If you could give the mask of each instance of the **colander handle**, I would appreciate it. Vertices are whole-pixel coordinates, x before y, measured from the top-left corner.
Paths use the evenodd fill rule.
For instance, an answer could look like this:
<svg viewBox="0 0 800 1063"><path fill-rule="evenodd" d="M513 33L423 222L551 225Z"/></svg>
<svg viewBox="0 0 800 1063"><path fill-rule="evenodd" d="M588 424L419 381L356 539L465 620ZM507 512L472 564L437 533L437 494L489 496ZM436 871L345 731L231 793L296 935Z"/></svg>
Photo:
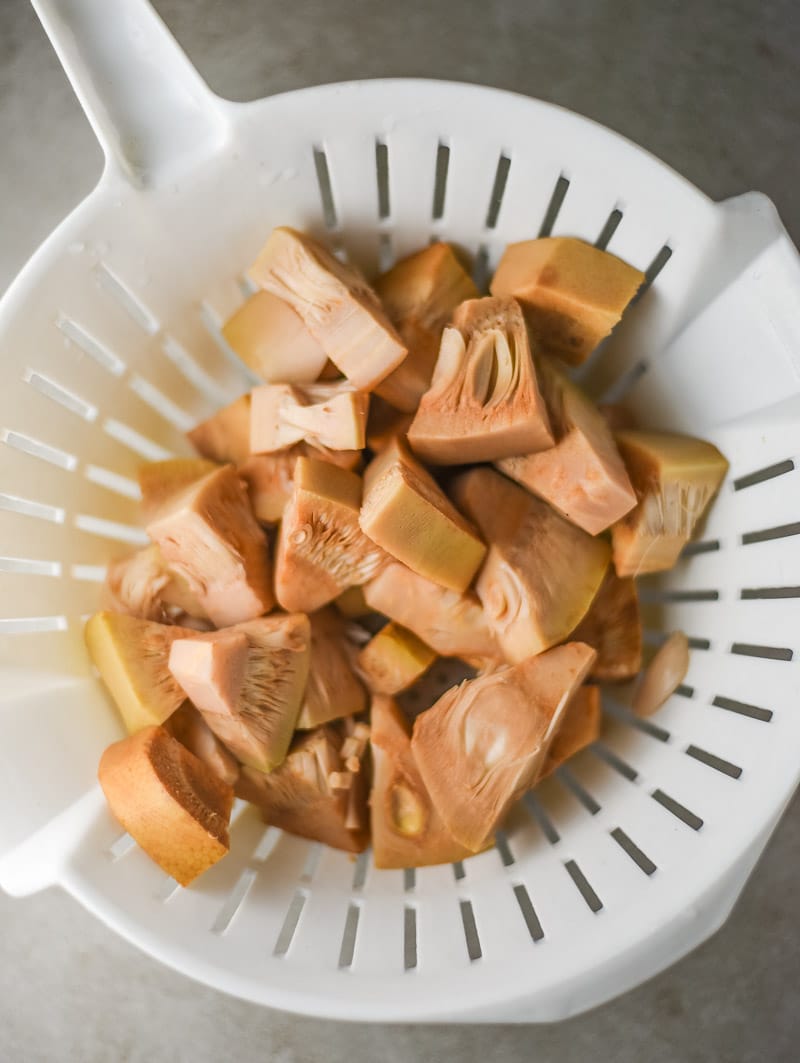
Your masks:
<svg viewBox="0 0 800 1063"><path fill-rule="evenodd" d="M106 155L107 167L116 167L131 181L140 185L157 184L200 157L211 155L225 142L228 128L224 113L225 103L212 93L147 0L51 0L31 0Z"/></svg>

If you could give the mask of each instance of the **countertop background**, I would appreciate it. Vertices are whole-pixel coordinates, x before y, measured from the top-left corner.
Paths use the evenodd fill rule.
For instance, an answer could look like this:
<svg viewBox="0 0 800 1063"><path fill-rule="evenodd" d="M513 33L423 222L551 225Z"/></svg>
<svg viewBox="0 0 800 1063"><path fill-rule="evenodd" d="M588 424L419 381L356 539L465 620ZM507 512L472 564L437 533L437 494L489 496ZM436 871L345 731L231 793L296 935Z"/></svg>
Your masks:
<svg viewBox="0 0 800 1063"><path fill-rule="evenodd" d="M800 9L797 0L663 0L658 5L635 0L407 0L397 4L376 0L158 0L155 5L215 91L240 101L313 83L388 75L430 76L485 83L544 98L586 114L647 147L716 199L757 188L773 197L795 242L800 242ZM563 1024L534 1027L432 1027L351 1025L304 1019L242 1003L190 982L135 951L57 891L18 901L0 895L0 1056L3 1063L102 1063L263 1059L276 1063L444 1060L635 1061L639 1063L775 1063L797 1059L800 1036L800 880L800 800L794 799L728 923L716 936L675 967L617 1001ZM5 287L38 243L94 184L103 160L27 0L0 0L0 291Z"/></svg>

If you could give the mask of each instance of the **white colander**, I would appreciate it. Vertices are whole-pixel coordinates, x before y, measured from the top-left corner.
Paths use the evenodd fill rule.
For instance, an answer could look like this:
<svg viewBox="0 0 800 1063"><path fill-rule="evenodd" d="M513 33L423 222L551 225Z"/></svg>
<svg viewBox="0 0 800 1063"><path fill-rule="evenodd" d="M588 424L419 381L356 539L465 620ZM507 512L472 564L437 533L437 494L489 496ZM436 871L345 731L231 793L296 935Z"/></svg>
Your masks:
<svg viewBox="0 0 800 1063"><path fill-rule="evenodd" d="M800 468L800 266L770 202L755 193L717 205L636 146L584 119L537 101L479 87L423 81L384 81L327 86L242 105L213 96L143 0L65 0L34 2L107 154L99 186L38 250L0 305L0 613L0 767L6 796L0 806L0 885L17 895L58 884L132 942L185 973L245 999L317 1015L366 1020L553 1020L595 1005L653 975L704 939L724 921L795 786L800 768L797 653L800 649ZM603 738L522 804L496 848L457 866L391 872L265 827L252 809L237 808L230 855L188 890L179 889L125 836L106 810L94 778L100 753L122 730L82 646L82 622L96 607L105 562L140 541L134 472L141 460L188 452L183 431L249 386L247 374L221 340L219 324L244 298L247 267L272 227L285 222L321 234L369 271L440 236L476 252L479 273L488 273L506 242L553 231L596 241L647 272L650 285L613 339L578 375L595 395L626 396L645 422L704 434L728 455L732 469L701 535L673 573L643 586L648 641L681 627L694 647L686 682L651 724L609 701Z"/></svg>

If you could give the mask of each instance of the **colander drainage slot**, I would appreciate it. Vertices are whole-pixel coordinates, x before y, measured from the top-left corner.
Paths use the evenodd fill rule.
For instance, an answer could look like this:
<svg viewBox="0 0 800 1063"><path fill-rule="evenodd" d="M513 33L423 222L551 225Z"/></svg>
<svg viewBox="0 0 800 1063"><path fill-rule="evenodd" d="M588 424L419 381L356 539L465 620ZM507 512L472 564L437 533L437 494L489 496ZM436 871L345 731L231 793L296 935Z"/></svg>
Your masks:
<svg viewBox="0 0 800 1063"><path fill-rule="evenodd" d="M49 521L55 523L63 523L65 518L65 510L62 508L6 494L0 492L0 510L19 513L19 514Z"/></svg>
<svg viewBox="0 0 800 1063"><path fill-rule="evenodd" d="M57 577L61 576L62 570L60 562L54 561L19 558L0 556L0 572Z"/></svg>
<svg viewBox="0 0 800 1063"><path fill-rule="evenodd" d="M126 832L120 836L109 846L108 851L113 860L119 859L132 850L136 845L134 838Z"/></svg>
<svg viewBox="0 0 800 1063"><path fill-rule="evenodd" d="M515 859L511 850L506 834L502 831L495 831L495 846L500 856L501 861L504 867L509 867L515 865Z"/></svg>
<svg viewBox="0 0 800 1063"><path fill-rule="evenodd" d="M3 429L0 433L0 438L8 446L67 471L74 471L78 463L77 457L59 448L52 446L25 434L8 429Z"/></svg>
<svg viewBox="0 0 800 1063"><path fill-rule="evenodd" d="M545 237L550 235L568 190L570 183L569 179L562 173L558 178L556 183L538 233L539 238Z"/></svg>
<svg viewBox="0 0 800 1063"><path fill-rule="evenodd" d="M109 417L103 424L103 430L112 438L142 458L148 461L161 461L174 457L173 453L119 420Z"/></svg>
<svg viewBox="0 0 800 1063"><path fill-rule="evenodd" d="M380 140L376 140L375 147L376 173L378 197L378 213L381 220L387 219L390 215L389 157L387 144Z"/></svg>
<svg viewBox="0 0 800 1063"><path fill-rule="evenodd" d="M694 745L689 745L685 751L687 755L723 774L735 779L739 779L744 769L701 748Z"/></svg>
<svg viewBox="0 0 800 1063"><path fill-rule="evenodd" d="M134 321L149 335L156 335L161 328L158 319L135 293L129 285L125 282L104 262L100 262L95 268L95 274L101 287L117 301Z"/></svg>
<svg viewBox="0 0 800 1063"><path fill-rule="evenodd" d="M653 284L673 254L672 248L665 244L660 249L645 271L645 278L638 291L631 301L630 306L634 305L641 300Z"/></svg>
<svg viewBox="0 0 800 1063"><path fill-rule="evenodd" d="M573 882L591 911L596 914L603 908L602 902L592 887L581 869L574 859L565 862L564 866Z"/></svg>
<svg viewBox="0 0 800 1063"><path fill-rule="evenodd" d="M294 893L273 950L273 956L280 957L285 955L288 951L297 928L308 895L306 890L298 889Z"/></svg>
<svg viewBox="0 0 800 1063"><path fill-rule="evenodd" d="M337 214L334 201L327 156L324 149L320 146L314 146L313 151L314 165L317 179L324 222L328 230L334 230L337 225Z"/></svg>
<svg viewBox="0 0 800 1063"><path fill-rule="evenodd" d="M63 631L67 630L67 619L63 616L46 616L40 617L0 618L0 635L7 635Z"/></svg>
<svg viewBox="0 0 800 1063"><path fill-rule="evenodd" d="M244 902L248 893L256 879L258 872L254 869L249 867L244 869L217 915L211 928L211 933L223 934L228 928L235 915Z"/></svg>
<svg viewBox="0 0 800 1063"><path fill-rule="evenodd" d="M691 828L696 831L700 830L704 821L698 816L679 802L660 789L656 789L651 793L651 797L674 816Z"/></svg>
<svg viewBox="0 0 800 1063"><path fill-rule="evenodd" d="M712 540L698 541L688 543L683 549L681 553L681 558L686 558L702 554L719 551L721 547L720 540L714 539Z"/></svg>
<svg viewBox="0 0 800 1063"><path fill-rule="evenodd" d="M321 843L312 843L309 847L307 855L300 877L300 881L304 883L311 883L318 867L323 851L323 847Z"/></svg>
<svg viewBox="0 0 800 1063"><path fill-rule="evenodd" d="M416 868L407 868L403 870L403 887L405 892L411 892L415 890L416 886Z"/></svg>
<svg viewBox="0 0 800 1063"><path fill-rule="evenodd" d="M623 217L623 212L616 207L609 215L595 243L596 247L601 250L605 250L618 227Z"/></svg>
<svg viewBox="0 0 800 1063"><path fill-rule="evenodd" d="M730 650L732 654L749 656L772 660L791 662L793 658L793 652L790 648L766 646L744 643L733 643Z"/></svg>
<svg viewBox="0 0 800 1063"><path fill-rule="evenodd" d="M743 600L768 600L796 598L800 597L800 586L786 586L782 587L774 587L746 588L741 590L740 597Z"/></svg>
<svg viewBox="0 0 800 1063"><path fill-rule="evenodd" d="M137 482L127 477L106 468L89 464L84 469L84 474L87 480L134 501L139 501L141 497L141 491Z"/></svg>
<svg viewBox="0 0 800 1063"><path fill-rule="evenodd" d="M502 153L499 157L485 222L485 227L490 230L496 227L505 191L511 163L511 159Z"/></svg>
<svg viewBox="0 0 800 1063"><path fill-rule="evenodd" d="M601 806L595 799L581 784L577 779L566 767L561 766L556 773L556 776L590 814L595 815L601 811Z"/></svg>
<svg viewBox="0 0 800 1063"><path fill-rule="evenodd" d="M353 891L359 891L363 889L366 881L370 858L370 850L366 850L359 854L355 862L352 883L352 887Z"/></svg>
<svg viewBox="0 0 800 1063"><path fill-rule="evenodd" d="M462 881L466 876L466 872L462 861L458 861L451 864L455 881Z"/></svg>
<svg viewBox="0 0 800 1063"><path fill-rule="evenodd" d="M657 870L657 866L633 841L621 828L617 827L610 831L610 835L637 866L647 875L651 875Z"/></svg>
<svg viewBox="0 0 800 1063"><path fill-rule="evenodd" d="M521 884L517 884L513 886L513 891L531 937L535 943L543 939L545 935L525 885Z"/></svg>
<svg viewBox="0 0 800 1063"><path fill-rule="evenodd" d="M600 742L595 742L590 748L593 753L606 763L610 767L629 781L634 783L638 778L638 772L621 757L612 750Z"/></svg>
<svg viewBox="0 0 800 1063"><path fill-rule="evenodd" d="M641 601L647 604L672 603L686 603L718 601L720 596L718 590L665 590L644 588L641 593Z"/></svg>
<svg viewBox="0 0 800 1063"><path fill-rule="evenodd" d="M748 533L744 533L741 537L742 545L749 545L797 535L800 534L800 522L795 522L787 524Z"/></svg>
<svg viewBox="0 0 800 1063"><path fill-rule="evenodd" d="M548 841L555 846L560 840L560 835L547 814L541 804L531 792L528 792L522 796L522 804L537 822Z"/></svg>
<svg viewBox="0 0 800 1063"><path fill-rule="evenodd" d="M771 722L773 715L772 710L766 709L723 696L716 695L710 703L714 706L763 722Z"/></svg>
<svg viewBox="0 0 800 1063"><path fill-rule="evenodd" d="M440 142L437 148L433 199L432 208L432 218L435 222L443 217L445 204L447 177L449 165L450 149L445 143Z"/></svg>
<svg viewBox="0 0 800 1063"><path fill-rule="evenodd" d="M149 541L147 534L139 527L84 514L77 514L74 520L75 527L79 529L104 538L136 545L146 545Z"/></svg>
<svg viewBox="0 0 800 1063"><path fill-rule="evenodd" d="M404 943L403 947L404 955L404 970L414 970L417 966L417 931L416 908L410 905L404 905Z"/></svg>
<svg viewBox="0 0 800 1063"><path fill-rule="evenodd" d="M194 423L194 418L171 400L161 391L147 380L138 374L133 374L128 381L131 390L150 408L180 432L187 432Z"/></svg>
<svg viewBox="0 0 800 1063"><path fill-rule="evenodd" d="M162 341L161 349L165 356L194 388L209 400L217 405L222 405L230 401L234 397L226 392L210 374L206 372L183 346L169 334L165 334Z"/></svg>
<svg viewBox="0 0 800 1063"><path fill-rule="evenodd" d="M263 382L238 356L228 343L222 332L222 320L215 308L205 300L200 303L199 312L200 320L203 327L227 361L239 374L250 388Z"/></svg>
<svg viewBox="0 0 800 1063"><path fill-rule="evenodd" d="M96 406L65 388L50 378L28 367L23 374L23 380L44 396L90 423L96 419L98 411Z"/></svg>
<svg viewBox="0 0 800 1063"><path fill-rule="evenodd" d="M351 902L348 907L341 944L338 965L339 969L347 969L352 966L354 955L360 915L360 907L357 903Z"/></svg>
<svg viewBox="0 0 800 1063"><path fill-rule="evenodd" d="M737 478L733 482L733 487L735 491L739 491L793 471L795 467L794 461L788 459Z"/></svg>
<svg viewBox="0 0 800 1063"><path fill-rule="evenodd" d="M68 340L76 345L99 365L116 377L122 376L127 368L126 364L120 357L91 335L78 323L62 315L56 320L56 326Z"/></svg>
<svg viewBox="0 0 800 1063"><path fill-rule="evenodd" d="M460 899L459 904L463 928L469 959L473 962L482 957L482 949L478 932L472 903L467 899Z"/></svg>
<svg viewBox="0 0 800 1063"><path fill-rule="evenodd" d="M650 720L641 718L635 715L627 709L605 697L603 704L603 711L617 721L632 727L657 740L666 743L670 738L670 733L665 729L657 725Z"/></svg>
<svg viewBox="0 0 800 1063"><path fill-rule="evenodd" d="M489 261L489 251L487 245L481 244L476 253L472 274L472 278L480 293L485 294L488 290L490 276Z"/></svg>

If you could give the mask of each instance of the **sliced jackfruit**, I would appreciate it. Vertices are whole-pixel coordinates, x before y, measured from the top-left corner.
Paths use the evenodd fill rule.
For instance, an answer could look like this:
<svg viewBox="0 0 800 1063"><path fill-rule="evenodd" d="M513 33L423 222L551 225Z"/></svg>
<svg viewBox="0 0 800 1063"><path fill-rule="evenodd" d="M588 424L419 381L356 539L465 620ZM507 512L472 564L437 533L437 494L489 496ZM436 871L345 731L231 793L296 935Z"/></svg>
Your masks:
<svg viewBox="0 0 800 1063"><path fill-rule="evenodd" d="M271 609L274 603L271 566L264 532L253 516L246 491L233 466L228 465L214 471L170 498L149 520L147 531L172 569L184 580L211 620L219 627L260 616Z"/></svg>
<svg viewBox="0 0 800 1063"><path fill-rule="evenodd" d="M386 556L359 528L359 514L362 486L357 474L322 461L300 457L295 466L293 492L285 510L279 533L275 570L275 583L278 602L287 610L311 613L329 603L347 588L364 583L376 573Z"/></svg>
<svg viewBox="0 0 800 1063"><path fill-rule="evenodd" d="M642 663L642 629L635 581L630 578L619 579L611 567L600 589L584 618L572 633L571 638L594 647L598 655L590 673L591 677L599 682L619 682L631 679L640 671Z"/></svg>
<svg viewBox="0 0 800 1063"><path fill-rule="evenodd" d="M228 319L222 330L224 338L237 355L265 382L306 383L316 381L326 364L327 355L292 308L270 292L261 290L256 292Z"/></svg>
<svg viewBox="0 0 800 1063"><path fill-rule="evenodd" d="M372 611L366 600L362 586L355 586L348 589L337 596L333 603L341 615L346 618L352 620L358 619L367 615Z"/></svg>
<svg viewBox="0 0 800 1063"><path fill-rule="evenodd" d="M407 689L423 675L436 659L437 654L411 631L393 622L386 625L363 647L358 656L358 668L373 693L393 695Z"/></svg>
<svg viewBox="0 0 800 1063"><path fill-rule="evenodd" d="M376 280L375 289L385 309L408 349L407 358L377 387L377 393L401 411L413 412L429 385L438 354L441 333L455 308L465 300L476 298L479 294L471 278L459 260L452 246L444 242L438 242L403 259Z"/></svg>
<svg viewBox="0 0 800 1063"><path fill-rule="evenodd" d="M370 722L373 768L373 782L369 800L373 854L376 868L408 868L460 861L471 855L473 851L457 843L445 826L434 805L423 782L411 751L411 727L393 699L379 695L372 700Z"/></svg>
<svg viewBox="0 0 800 1063"><path fill-rule="evenodd" d="M549 776L562 764L599 738L602 719L600 688L592 685L584 685L577 690L568 703L557 731L551 743L536 781L537 784Z"/></svg>
<svg viewBox="0 0 800 1063"><path fill-rule="evenodd" d="M127 556L113 560L108 564L101 599L103 609L149 620L169 622L183 611L197 618L203 618L203 609L184 582L170 569L157 546L152 544Z"/></svg>
<svg viewBox="0 0 800 1063"><path fill-rule="evenodd" d="M466 681L446 692L432 707L416 717L410 746L423 781L445 825L457 841L474 852L483 847L502 822L513 803L536 779L569 701L588 673L595 655L593 649L580 643L567 643L512 666L505 666Z"/></svg>
<svg viewBox="0 0 800 1063"><path fill-rule="evenodd" d="M112 813L143 850L169 875L183 886L187 886L229 851L228 829L234 797L233 789L162 727L151 726L108 747L100 760L98 778Z"/></svg>
<svg viewBox="0 0 800 1063"><path fill-rule="evenodd" d="M563 374L543 361L541 369L550 417L556 440L555 445L538 453L520 454L497 462L497 467L504 473L550 504L567 519L592 535L600 533L620 519L636 505L636 496L610 430L604 418L585 395Z"/></svg>
<svg viewBox="0 0 800 1063"><path fill-rule="evenodd" d="M500 646L507 659L517 663L566 639L584 616L600 587L611 557L607 542L593 538L558 515L551 507L485 465L461 474L450 487L457 504L477 525L490 547L476 582L476 590Z"/></svg>
<svg viewBox="0 0 800 1063"><path fill-rule="evenodd" d="M250 448L254 454L280 451L302 441L336 450L359 450L364 447L369 397L365 392L354 391L349 384L332 383L306 386L303 390L295 386L276 384L256 387L251 394Z"/></svg>
<svg viewBox="0 0 800 1063"><path fill-rule="evenodd" d="M486 548L474 530L443 493L429 473L411 455L405 446L396 437L366 469L364 479L364 496L360 516L361 530L388 553L420 575L457 591L463 591L469 586L485 555Z"/></svg>
<svg viewBox="0 0 800 1063"><path fill-rule="evenodd" d="M171 645L176 639L197 637L193 630L106 611L93 615L86 624L85 639L91 657L109 691L129 732L133 733L151 725L163 723L185 700L185 694L168 670L168 659Z"/></svg>
<svg viewBox="0 0 800 1063"><path fill-rule="evenodd" d="M422 398L408 434L409 443L420 457L437 464L459 464L493 460L552 447L554 440L545 403L538 381L527 328L517 301L509 298L485 298L466 301L456 310L451 328L445 329L431 385Z"/></svg>
<svg viewBox="0 0 800 1063"><path fill-rule="evenodd" d="M167 502L186 488L220 467L218 463L201 458L176 458L143 464L138 470L137 476L141 494L140 509L143 520L146 524L160 508Z"/></svg>
<svg viewBox="0 0 800 1063"><path fill-rule="evenodd" d="M194 706L186 702L164 722L165 729L227 784L233 786L239 774L239 763L235 757L209 728L202 715Z"/></svg>
<svg viewBox="0 0 800 1063"><path fill-rule="evenodd" d="M308 676L310 655L310 626L307 616L295 614L263 617L220 631L197 635L190 641L177 640L172 645L169 658L169 670L203 716L210 729L242 763L261 771L271 771L284 759L294 730Z"/></svg>
<svg viewBox="0 0 800 1063"><path fill-rule="evenodd" d="M279 227L273 231L251 270L255 282L290 305L332 361L358 389L371 390L404 360L407 353L405 345L386 315L376 294L354 268L340 262L324 247L310 237L287 227Z"/></svg>
<svg viewBox="0 0 800 1063"><path fill-rule="evenodd" d="M710 443L689 436L629 430L617 433L617 444L636 492L639 504L611 529L614 563L618 576L635 576L669 569L676 563L681 551L691 537L695 526L722 482L728 469L728 462L718 449Z"/></svg>
<svg viewBox="0 0 800 1063"><path fill-rule="evenodd" d="M347 622L332 608L325 608L310 616L311 634L311 650L309 676L296 725L298 729L310 729L331 720L359 714L367 708L367 696L365 688L353 670L354 647L347 638Z"/></svg>
<svg viewBox="0 0 800 1063"><path fill-rule="evenodd" d="M440 655L460 658L479 665L503 660L502 654L477 596L471 592L458 593L424 578L397 561L385 565L362 589L368 606L411 631Z"/></svg>
<svg viewBox="0 0 800 1063"><path fill-rule="evenodd" d="M327 724L297 736L285 761L275 770L267 774L244 767L235 790L238 796L255 804L261 811L266 822L294 834L351 852L362 852L369 843L367 804L368 781L365 761L369 729L363 724L356 725L355 734L344 738L342 725Z"/></svg>
<svg viewBox="0 0 800 1063"><path fill-rule="evenodd" d="M315 447L305 443L299 443L287 449L273 453L252 455L247 461L238 466L239 475L246 484L254 514L259 521L269 524L278 523L291 495L294 467L298 457L305 456L328 461L341 467L355 471L360 467L362 453L358 450L333 450Z"/></svg>
<svg viewBox="0 0 800 1063"><path fill-rule="evenodd" d="M250 453L250 394L245 394L221 409L187 433L187 437L197 451L202 457L218 462L225 463L229 462L238 463L246 460Z"/></svg>
<svg viewBox="0 0 800 1063"><path fill-rule="evenodd" d="M631 707L636 715L646 717L654 714L680 686L688 672L690 656L687 636L680 630L671 633L664 643L660 646L644 670L634 693Z"/></svg>
<svg viewBox="0 0 800 1063"><path fill-rule="evenodd" d="M619 321L623 311L644 281L644 274L617 257L576 238L566 237L547 237L507 245L491 284L492 295L513 296L519 300L534 336L545 352L573 365L581 364Z"/></svg>

